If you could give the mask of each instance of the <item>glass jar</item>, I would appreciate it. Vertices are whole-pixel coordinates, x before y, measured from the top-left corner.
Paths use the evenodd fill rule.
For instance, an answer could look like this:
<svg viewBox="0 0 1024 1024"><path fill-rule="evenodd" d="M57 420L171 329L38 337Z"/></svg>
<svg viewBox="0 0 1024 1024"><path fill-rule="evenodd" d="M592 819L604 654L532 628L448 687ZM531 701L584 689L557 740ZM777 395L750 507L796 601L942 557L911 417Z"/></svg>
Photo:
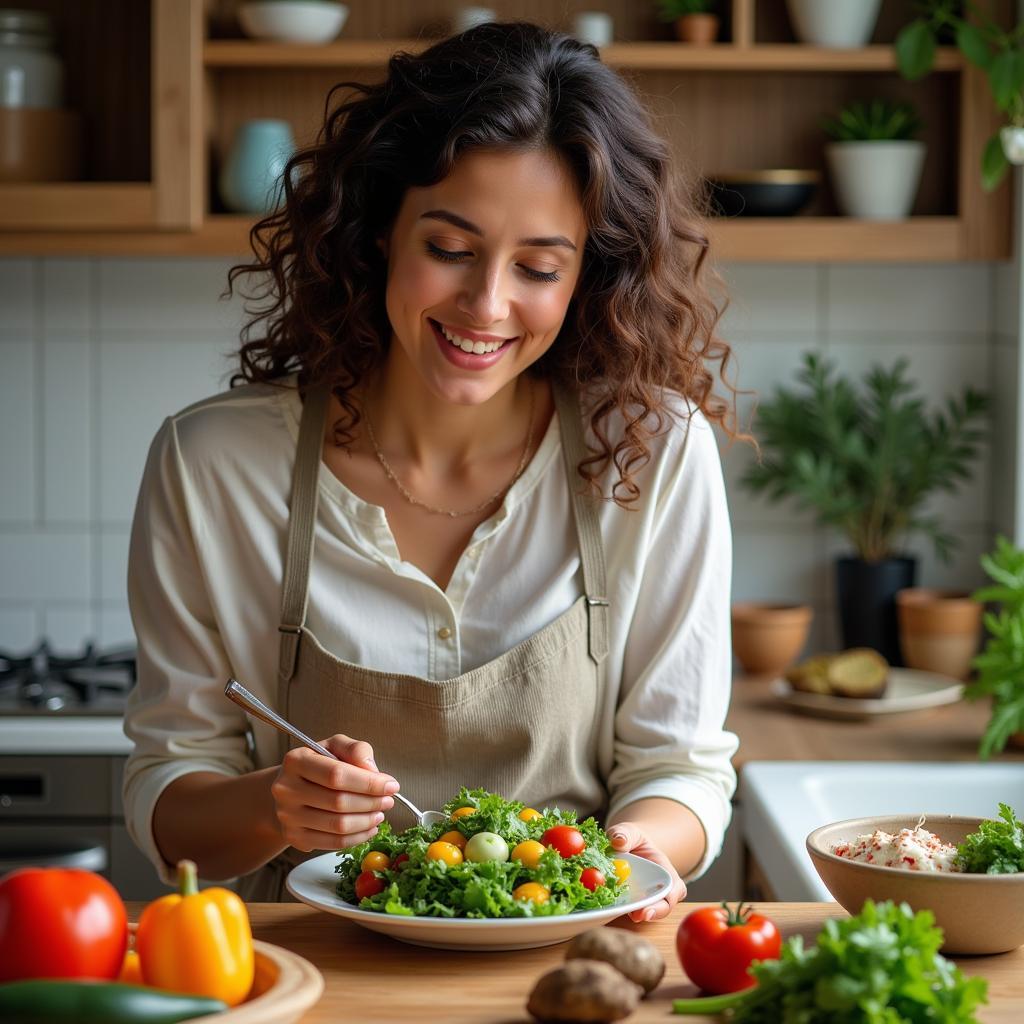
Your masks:
<svg viewBox="0 0 1024 1024"><path fill-rule="evenodd" d="M50 16L41 12L0 8L0 108L60 108L63 103L63 65L53 48L54 40Z"/></svg>

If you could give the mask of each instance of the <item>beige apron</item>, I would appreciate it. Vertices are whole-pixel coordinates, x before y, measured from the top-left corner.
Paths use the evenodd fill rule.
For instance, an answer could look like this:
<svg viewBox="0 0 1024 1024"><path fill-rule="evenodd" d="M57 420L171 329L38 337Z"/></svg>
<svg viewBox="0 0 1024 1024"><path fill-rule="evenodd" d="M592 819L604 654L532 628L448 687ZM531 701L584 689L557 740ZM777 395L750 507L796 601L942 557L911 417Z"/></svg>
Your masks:
<svg viewBox="0 0 1024 1024"><path fill-rule="evenodd" d="M307 734L318 738L338 732L371 743L377 765L400 781L403 794L421 809L440 809L461 787L481 787L538 808L556 806L602 817L609 798L596 761L601 665L608 651L608 611L604 558L595 504L582 490L575 468L586 453L579 406L574 394L555 389L566 472L569 481L581 559L584 592L564 614L534 635L492 661L452 679L436 680L371 670L339 659L323 648L305 624L328 390L322 387L309 392L302 413L293 478L283 587L278 709ZM268 901L290 899L283 882L291 867L313 855L290 849L241 881L239 890L246 899ZM412 814L398 802L387 817L397 831L413 823ZM282 737L281 757L289 747L288 737Z"/></svg>

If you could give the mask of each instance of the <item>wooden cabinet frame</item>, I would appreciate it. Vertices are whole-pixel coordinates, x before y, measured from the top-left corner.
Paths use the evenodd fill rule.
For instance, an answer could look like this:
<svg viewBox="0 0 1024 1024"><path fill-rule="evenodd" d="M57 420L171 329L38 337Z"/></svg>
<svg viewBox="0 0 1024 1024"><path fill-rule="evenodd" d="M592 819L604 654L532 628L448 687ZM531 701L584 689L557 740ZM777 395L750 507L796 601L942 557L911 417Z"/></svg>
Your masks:
<svg viewBox="0 0 1024 1024"><path fill-rule="evenodd" d="M428 43L411 39L345 38L326 46L311 47L270 44L235 38L207 39L206 21L214 7L232 0L152 0L152 180L148 182L0 186L0 254L43 254L50 253L245 256L251 217L212 213L207 190L212 153L225 146L229 120L244 111L258 117L260 80L286 75L291 112L309 115L307 98L335 70L379 70L395 49L419 50ZM869 261L913 262L1009 259L1012 245L1011 192L1008 182L989 194L980 185L980 151L999 123L984 74L965 63L954 47L939 49L934 74L950 77L957 106L955 133L955 210L891 223L867 222L839 216L714 220L708 225L718 259L728 261ZM710 47L690 47L673 42L623 41L604 48L603 59L631 75L677 76L762 75L777 84L784 76L895 75L896 61L891 43L854 50L827 50L790 42L757 41L758 3L781 4L781 0L731 0L727 20L732 38ZM397 6L409 9L414 0L395 0ZM991 0L1008 12L1009 0ZM294 83L306 81L306 95Z"/></svg>

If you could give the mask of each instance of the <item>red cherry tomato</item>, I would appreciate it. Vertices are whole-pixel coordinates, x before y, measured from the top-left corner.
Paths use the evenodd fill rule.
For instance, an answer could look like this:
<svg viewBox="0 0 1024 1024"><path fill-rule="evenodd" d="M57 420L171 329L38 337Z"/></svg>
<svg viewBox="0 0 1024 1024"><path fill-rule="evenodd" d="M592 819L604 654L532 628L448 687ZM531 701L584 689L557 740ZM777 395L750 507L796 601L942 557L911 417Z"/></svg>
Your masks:
<svg viewBox="0 0 1024 1024"><path fill-rule="evenodd" d="M362 871L355 881L355 895L358 900L376 895L383 891L386 887L386 883L375 875L373 871Z"/></svg>
<svg viewBox="0 0 1024 1024"><path fill-rule="evenodd" d="M116 979L124 963L128 935L126 910L118 893L105 878L84 869L24 868L11 872L0 880L0 982L32 978L77 978Z"/></svg>
<svg viewBox="0 0 1024 1024"><path fill-rule="evenodd" d="M395 871L400 871L406 862L408 862L409 858L408 854L402 853L396 857L391 867Z"/></svg>
<svg viewBox="0 0 1024 1024"><path fill-rule="evenodd" d="M569 825L559 825L546 829L541 838L541 843L546 846L553 847L564 859L583 852L586 848L585 840L579 830Z"/></svg>
<svg viewBox="0 0 1024 1024"><path fill-rule="evenodd" d="M588 867L581 873L580 880L581 884L591 892L606 884L605 874L595 867Z"/></svg>
<svg viewBox="0 0 1024 1024"><path fill-rule="evenodd" d="M719 907L705 907L691 912L684 918L677 931L676 944L681 965L691 981L704 991L715 995L736 992L754 985L755 981L747 969L754 960L778 959L781 951L781 936L774 923L740 904L733 911L724 903Z"/></svg>

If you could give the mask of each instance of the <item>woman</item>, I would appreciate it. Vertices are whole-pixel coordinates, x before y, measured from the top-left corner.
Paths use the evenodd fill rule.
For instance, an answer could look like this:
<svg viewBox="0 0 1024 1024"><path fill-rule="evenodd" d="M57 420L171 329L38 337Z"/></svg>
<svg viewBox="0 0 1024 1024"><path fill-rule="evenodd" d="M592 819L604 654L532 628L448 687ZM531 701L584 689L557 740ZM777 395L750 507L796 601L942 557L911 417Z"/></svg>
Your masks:
<svg viewBox="0 0 1024 1024"><path fill-rule="evenodd" d="M282 899L286 871L305 854L364 842L387 815L399 829L411 823L392 797L398 786L421 808L438 808L463 786L481 786L530 805L571 807L606 824L617 851L631 851L666 866L676 883L669 898L635 918L663 917L718 852L729 815L735 738L722 730L731 677L727 612L732 548L712 422L725 423L730 407L713 396L709 363L728 359L729 348L713 336L718 313L701 280L705 243L670 180L668 152L633 95L590 46L527 24L490 24L439 43L419 56L395 55L382 85L360 86L327 119L319 140L292 160L283 207L256 227L256 262L231 271L266 274L268 299L247 328L238 387L168 419L153 444L136 511L129 574L131 608L139 640L139 681L126 722L136 746L124 783L129 828L162 872L186 855L211 879L244 875L249 898ZM252 727L221 691L233 674L307 733L325 739L341 763L287 743L260 723Z"/></svg>

